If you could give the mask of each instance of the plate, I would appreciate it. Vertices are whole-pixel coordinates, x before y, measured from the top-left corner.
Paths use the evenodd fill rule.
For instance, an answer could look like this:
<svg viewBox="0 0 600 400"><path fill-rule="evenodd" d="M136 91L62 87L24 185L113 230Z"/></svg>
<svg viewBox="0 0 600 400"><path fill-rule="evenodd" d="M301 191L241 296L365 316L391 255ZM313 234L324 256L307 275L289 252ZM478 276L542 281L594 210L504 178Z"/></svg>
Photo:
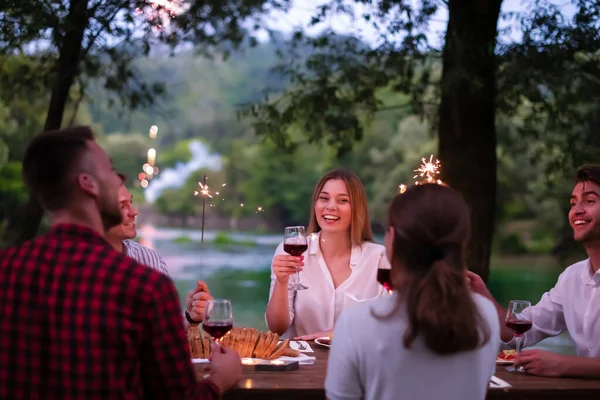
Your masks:
<svg viewBox="0 0 600 400"><path fill-rule="evenodd" d="M510 352L510 351L505 352L503 351L497 355L496 364L507 365L512 365L514 362L514 358L508 360L500 357L500 356L505 354L509 352L514 355L514 351Z"/></svg>
<svg viewBox="0 0 600 400"><path fill-rule="evenodd" d="M330 348L331 347L330 342L330 340L328 336L324 336L326 337L320 337L314 340L315 343L320 345L324 347Z"/></svg>

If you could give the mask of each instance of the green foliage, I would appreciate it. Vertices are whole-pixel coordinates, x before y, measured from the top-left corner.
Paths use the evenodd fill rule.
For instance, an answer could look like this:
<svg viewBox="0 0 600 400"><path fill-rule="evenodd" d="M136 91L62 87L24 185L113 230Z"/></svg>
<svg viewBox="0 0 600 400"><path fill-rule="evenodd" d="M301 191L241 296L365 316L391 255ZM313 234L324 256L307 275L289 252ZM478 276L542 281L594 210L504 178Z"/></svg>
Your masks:
<svg viewBox="0 0 600 400"><path fill-rule="evenodd" d="M21 175L22 171L20 162L10 162L0 165L0 241L2 241L2 235L7 228L15 227L22 221L23 215L23 205L26 203L28 192L22 180Z"/></svg>
<svg viewBox="0 0 600 400"><path fill-rule="evenodd" d="M237 240L233 238L225 232L217 232L215 238L213 239L212 244L218 247L239 246L253 247L258 246L256 242L252 240Z"/></svg>
<svg viewBox="0 0 600 400"><path fill-rule="evenodd" d="M513 255L521 255L527 253L527 248L520 234L516 232L512 232L505 235L500 236L498 240L498 249L501 253Z"/></svg>
<svg viewBox="0 0 600 400"><path fill-rule="evenodd" d="M170 148L165 150L161 150L157 157L157 162L163 170L167 168L172 168L178 163L186 163L190 161L192 156L191 152L189 147L192 140L183 140L177 142L174 146Z"/></svg>
<svg viewBox="0 0 600 400"><path fill-rule="evenodd" d="M193 243L193 240L188 236L178 236L172 240L173 243L180 244L184 245Z"/></svg>
<svg viewBox="0 0 600 400"><path fill-rule="evenodd" d="M137 179L137 175L141 172L143 164L147 162L147 153L152 144L149 138L137 133L124 134L118 133L107 135L98 140L100 144L112 159L116 170L128 176L127 185L129 186Z"/></svg>

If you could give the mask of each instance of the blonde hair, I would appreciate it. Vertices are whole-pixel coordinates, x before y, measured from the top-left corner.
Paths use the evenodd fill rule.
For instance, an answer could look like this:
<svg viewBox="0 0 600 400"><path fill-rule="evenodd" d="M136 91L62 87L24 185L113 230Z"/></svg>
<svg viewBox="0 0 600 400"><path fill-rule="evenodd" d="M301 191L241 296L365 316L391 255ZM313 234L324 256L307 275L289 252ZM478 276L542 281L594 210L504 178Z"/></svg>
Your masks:
<svg viewBox="0 0 600 400"><path fill-rule="evenodd" d="M346 186L350 200L351 210L350 238L353 245L361 245L366 241L372 242L373 238L367 204L367 199L364 187L361 181L357 175L351 171L340 169L335 169L325 174L319 181L315 187L312 198L310 219L308 224L307 233L313 233L321 231L315 212L315 205L326 182L332 179L337 180L342 180Z"/></svg>

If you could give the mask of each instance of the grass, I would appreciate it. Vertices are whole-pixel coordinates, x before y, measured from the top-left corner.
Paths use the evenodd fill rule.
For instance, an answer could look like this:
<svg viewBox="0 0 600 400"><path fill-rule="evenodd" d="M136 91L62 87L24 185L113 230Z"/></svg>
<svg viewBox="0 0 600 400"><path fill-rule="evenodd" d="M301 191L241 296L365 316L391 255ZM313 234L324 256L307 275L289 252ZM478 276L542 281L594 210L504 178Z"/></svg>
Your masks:
<svg viewBox="0 0 600 400"><path fill-rule="evenodd" d="M212 243L217 246L244 246L251 247L258 246L256 242L252 240L238 240L234 239L227 234L223 232L217 232L216 236Z"/></svg>
<svg viewBox="0 0 600 400"><path fill-rule="evenodd" d="M226 233L222 232L217 232L215 238L211 242L212 245L218 248L222 248L235 246L242 247L253 247L257 246L256 241L250 240L238 240L233 238ZM181 245L188 245L196 242L188 236L183 235L172 239L173 243Z"/></svg>

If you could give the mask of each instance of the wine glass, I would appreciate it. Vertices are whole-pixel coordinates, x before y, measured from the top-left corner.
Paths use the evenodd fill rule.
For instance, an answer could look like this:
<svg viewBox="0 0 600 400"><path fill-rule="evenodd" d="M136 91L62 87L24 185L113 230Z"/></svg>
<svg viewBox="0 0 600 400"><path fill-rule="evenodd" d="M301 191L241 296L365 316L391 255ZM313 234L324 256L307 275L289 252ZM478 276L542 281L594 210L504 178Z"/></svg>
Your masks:
<svg viewBox="0 0 600 400"><path fill-rule="evenodd" d="M531 306L530 301L520 300L511 300L507 310L506 321L505 325L513 331L516 342L516 354L518 355L521 349L524 333L531 329L533 322L522 314L525 309ZM508 371L526 372L521 365L515 368L514 365L507 368Z"/></svg>
<svg viewBox="0 0 600 400"><path fill-rule="evenodd" d="M220 343L222 338L233 328L233 321L232 306L230 300L220 299L207 300L203 324L203 328L211 337L216 342Z"/></svg>
<svg viewBox="0 0 600 400"><path fill-rule="evenodd" d="M304 226L291 226L285 227L284 238L284 245L283 247L284 251L290 255L300 257L308 248L308 242ZM292 288L294 290L304 290L309 288L300 283L299 269L296 269L296 281Z"/></svg>
<svg viewBox="0 0 600 400"><path fill-rule="evenodd" d="M391 278L391 268L381 268L381 266L380 266L377 271L377 281L387 290L389 294L392 294L393 290L393 288Z"/></svg>

